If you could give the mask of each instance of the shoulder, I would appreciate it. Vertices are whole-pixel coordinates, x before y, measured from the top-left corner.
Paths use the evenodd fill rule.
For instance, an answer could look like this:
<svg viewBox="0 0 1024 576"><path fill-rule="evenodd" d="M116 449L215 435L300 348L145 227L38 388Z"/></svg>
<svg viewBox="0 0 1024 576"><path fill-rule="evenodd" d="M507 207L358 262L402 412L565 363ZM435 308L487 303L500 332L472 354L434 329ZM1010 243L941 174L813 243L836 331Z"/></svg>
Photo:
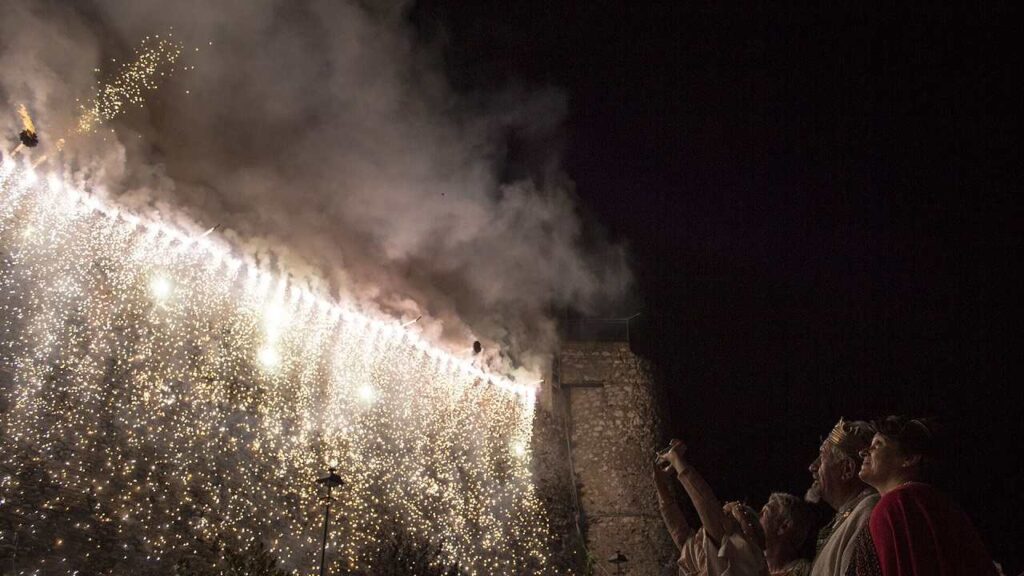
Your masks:
<svg viewBox="0 0 1024 576"><path fill-rule="evenodd" d="M807 576L811 573L812 563L808 560L802 558L793 563L788 573L788 576Z"/></svg>
<svg viewBox="0 0 1024 576"><path fill-rule="evenodd" d="M940 490L929 484L918 482L909 482L889 492L880 499L876 508L882 510L887 510L896 508L903 509L909 506L918 505L931 508L937 506L949 505L950 501Z"/></svg>
<svg viewBox="0 0 1024 576"><path fill-rule="evenodd" d="M869 495L865 496L862 500L855 508L855 510L863 510L865 509L870 511L872 509L880 502L881 496L876 492L872 491Z"/></svg>
<svg viewBox="0 0 1024 576"><path fill-rule="evenodd" d="M852 518L852 524L859 526L864 524L871 516L873 511L879 502L880 498L879 493L873 492L866 496L851 510L850 515Z"/></svg>
<svg viewBox="0 0 1024 576"><path fill-rule="evenodd" d="M911 523L916 523L925 518L934 516L947 517L954 508L951 501L940 491L931 485L915 482L911 482L894 489L883 496L873 510L871 517L871 525L873 530L878 530L885 526L893 526Z"/></svg>

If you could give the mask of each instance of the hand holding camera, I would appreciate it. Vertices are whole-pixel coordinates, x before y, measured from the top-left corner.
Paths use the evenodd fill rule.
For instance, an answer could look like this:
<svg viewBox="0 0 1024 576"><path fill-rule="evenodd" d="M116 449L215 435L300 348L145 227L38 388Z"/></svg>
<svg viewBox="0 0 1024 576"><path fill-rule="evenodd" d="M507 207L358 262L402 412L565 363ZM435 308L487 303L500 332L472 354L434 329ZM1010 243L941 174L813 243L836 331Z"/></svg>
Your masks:
<svg viewBox="0 0 1024 576"><path fill-rule="evenodd" d="M678 439L672 439L668 447L658 452L655 462L666 472L674 468L678 473L684 466L684 457L687 447L685 443Z"/></svg>

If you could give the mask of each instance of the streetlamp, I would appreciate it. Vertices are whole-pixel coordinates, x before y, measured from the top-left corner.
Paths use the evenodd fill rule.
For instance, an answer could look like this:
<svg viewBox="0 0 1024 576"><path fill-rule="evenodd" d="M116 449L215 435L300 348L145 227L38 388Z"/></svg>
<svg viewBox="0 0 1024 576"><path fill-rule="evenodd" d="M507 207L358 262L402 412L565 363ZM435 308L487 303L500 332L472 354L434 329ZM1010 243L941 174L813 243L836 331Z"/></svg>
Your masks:
<svg viewBox="0 0 1024 576"><path fill-rule="evenodd" d="M628 558L619 551L617 550L615 555L609 558L608 562L613 564L616 566L616 570L615 574L623 574L622 569L623 571L622 564L623 564L628 562Z"/></svg>
<svg viewBox="0 0 1024 576"><path fill-rule="evenodd" d="M344 483L340 476L336 474L336 467L328 467L329 474L322 478L317 479L316 482L326 486L326 495L320 498L325 504L325 515L320 568L319 576L324 576L325 572L325 564L326 548L328 537L330 507L332 499L331 492L333 488L342 486Z"/></svg>

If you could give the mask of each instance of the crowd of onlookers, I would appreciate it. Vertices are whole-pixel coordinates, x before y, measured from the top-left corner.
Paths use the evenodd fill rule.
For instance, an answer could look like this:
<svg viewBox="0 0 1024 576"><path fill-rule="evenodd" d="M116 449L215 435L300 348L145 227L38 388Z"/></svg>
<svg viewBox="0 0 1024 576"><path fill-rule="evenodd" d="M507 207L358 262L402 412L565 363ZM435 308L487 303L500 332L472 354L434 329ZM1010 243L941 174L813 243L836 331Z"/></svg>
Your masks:
<svg viewBox="0 0 1024 576"><path fill-rule="evenodd" d="M809 468L814 482L804 498L784 493L773 493L759 513L738 501L722 504L706 481L687 461L685 443L675 439L655 460L653 475L663 519L680 553L677 562L679 576L878 576L996 576L1001 574L967 515L947 496L930 482L938 459L938 442L934 423L926 419L892 416L872 423L840 420L821 444L819 454ZM700 518L700 528L689 525L669 486L677 478ZM812 503L824 502L836 513L820 530Z"/></svg>

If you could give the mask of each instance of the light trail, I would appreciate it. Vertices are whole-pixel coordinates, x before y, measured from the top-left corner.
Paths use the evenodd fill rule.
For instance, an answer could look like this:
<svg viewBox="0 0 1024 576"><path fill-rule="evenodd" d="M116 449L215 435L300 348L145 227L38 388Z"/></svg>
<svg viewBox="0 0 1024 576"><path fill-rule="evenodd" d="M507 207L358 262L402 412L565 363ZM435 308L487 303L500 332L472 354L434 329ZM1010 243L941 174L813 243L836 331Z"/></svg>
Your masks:
<svg viewBox="0 0 1024 576"><path fill-rule="evenodd" d="M214 234L194 237L180 229L124 210L6 158L0 168L0 319L0 483L3 510L18 515L19 569L46 567L46 573L171 573L178 561L216 557L215 540L241 550L261 540L288 567L305 574L316 573L321 517L313 480L334 463L347 482L335 505L343 517L331 529L332 572L368 568L387 527L397 520L412 536L435 541L470 574L530 574L547 572L548 527L529 472L535 388L483 371L420 338L395 321L361 313L350 303L331 302L286 277L258 268L252 258L235 256Z"/></svg>

